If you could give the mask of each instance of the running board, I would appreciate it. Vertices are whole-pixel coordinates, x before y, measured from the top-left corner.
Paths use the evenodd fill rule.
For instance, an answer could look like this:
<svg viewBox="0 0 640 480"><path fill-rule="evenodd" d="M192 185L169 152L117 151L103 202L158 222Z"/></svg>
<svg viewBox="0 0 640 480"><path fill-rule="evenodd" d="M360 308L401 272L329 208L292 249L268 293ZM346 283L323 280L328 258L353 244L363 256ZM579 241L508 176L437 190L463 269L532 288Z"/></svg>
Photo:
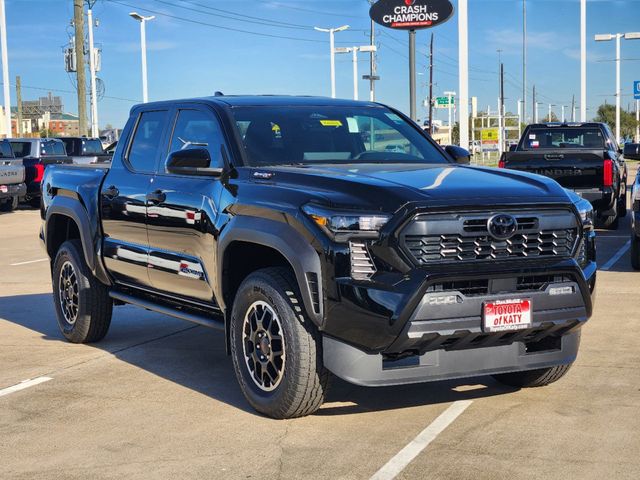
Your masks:
<svg viewBox="0 0 640 480"><path fill-rule="evenodd" d="M217 321L204 316L186 312L181 310L169 307L130 295L115 291L111 291L109 294L112 299L128 304L143 308L148 310L207 327L221 330L225 329L223 320Z"/></svg>

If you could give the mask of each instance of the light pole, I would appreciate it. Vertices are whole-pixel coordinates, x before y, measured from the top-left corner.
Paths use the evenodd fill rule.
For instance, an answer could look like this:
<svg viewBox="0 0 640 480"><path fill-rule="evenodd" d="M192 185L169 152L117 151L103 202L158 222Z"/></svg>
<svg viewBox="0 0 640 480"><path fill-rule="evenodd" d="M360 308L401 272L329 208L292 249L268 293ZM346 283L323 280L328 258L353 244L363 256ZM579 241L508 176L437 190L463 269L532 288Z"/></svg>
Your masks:
<svg viewBox="0 0 640 480"><path fill-rule="evenodd" d="M6 138L12 138L12 136L10 93L7 45L6 27L5 4L4 0L0 0L0 33L2 68L3 87L4 103L4 110L6 127L7 131Z"/></svg>
<svg viewBox="0 0 640 480"><path fill-rule="evenodd" d="M549 109L548 122L552 123L552 108L556 106L555 104L549 104Z"/></svg>
<svg viewBox="0 0 640 480"><path fill-rule="evenodd" d="M566 121L566 110L567 106L563 105L561 107L561 119L562 123L565 123Z"/></svg>
<svg viewBox="0 0 640 480"><path fill-rule="evenodd" d="M581 76L581 103L580 107L581 111L581 122L586 122L587 118L587 0L581 0Z"/></svg>
<svg viewBox="0 0 640 480"><path fill-rule="evenodd" d="M458 17L459 23L458 27L459 37L459 90L460 94L459 99L459 145L463 148L469 150L469 74L468 29L468 4L467 0L458 0Z"/></svg>
<svg viewBox="0 0 640 480"><path fill-rule="evenodd" d="M336 99L336 90L335 67L335 33L338 32L345 31L351 27L348 25L343 25L343 26L336 28L325 29L325 28L314 27L316 31L327 33L329 33L330 39L330 57L331 79L331 97Z"/></svg>
<svg viewBox="0 0 640 480"><path fill-rule="evenodd" d="M145 25L147 21L153 20L156 16L148 16L146 17L141 15L136 12L131 12L129 15L134 19L140 22L141 30L141 47L142 69L143 104L148 102L147 74L146 40L146 32Z"/></svg>
<svg viewBox="0 0 640 480"><path fill-rule="evenodd" d="M617 142L620 142L621 134L621 39L624 38L628 40L640 39L640 32L633 32L624 34L620 33L614 34L599 34L595 35L595 41L607 41L616 40L616 121L615 133Z"/></svg>
<svg viewBox="0 0 640 480"><path fill-rule="evenodd" d="M453 99L457 92L447 91L443 93L448 96L448 119L449 125L448 140L448 144L451 145L453 141L452 137L453 129L452 113L453 109Z"/></svg>
<svg viewBox="0 0 640 480"><path fill-rule="evenodd" d="M93 24L92 7L94 2L88 2L89 6L87 14L88 24L89 46L90 79L91 91L91 134L93 138L97 138L99 135L98 112L97 105L96 80L96 58L94 48Z"/></svg>
<svg viewBox="0 0 640 480"><path fill-rule="evenodd" d="M377 51L377 47L374 45L367 45L358 47L358 46L343 48L335 48L333 53L337 54L352 53L353 75L354 96L354 100L359 100L358 77L358 60L357 56L358 52L373 53Z"/></svg>

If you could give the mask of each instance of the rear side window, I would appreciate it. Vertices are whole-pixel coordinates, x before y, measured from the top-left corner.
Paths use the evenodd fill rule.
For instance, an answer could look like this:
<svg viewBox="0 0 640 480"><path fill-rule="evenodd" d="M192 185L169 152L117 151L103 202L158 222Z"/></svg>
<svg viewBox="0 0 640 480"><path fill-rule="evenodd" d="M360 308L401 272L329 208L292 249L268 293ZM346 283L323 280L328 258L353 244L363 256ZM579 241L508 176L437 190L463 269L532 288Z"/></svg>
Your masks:
<svg viewBox="0 0 640 480"><path fill-rule="evenodd" d="M600 129L596 128L552 128L540 128L530 129L527 136L524 140L524 148L530 150L543 149L604 149L606 139Z"/></svg>
<svg viewBox="0 0 640 480"><path fill-rule="evenodd" d="M11 147L16 157L21 158L29 156L31 153L31 142L21 142L15 141L17 142L11 142Z"/></svg>
<svg viewBox="0 0 640 480"><path fill-rule="evenodd" d="M161 146L162 137L167 121L168 111L150 111L141 114L130 148L127 159L132 168L137 171L144 172L153 172L155 168L156 160L159 149Z"/></svg>
<svg viewBox="0 0 640 480"><path fill-rule="evenodd" d="M60 141L42 141L41 144L41 156L65 156L66 152L64 144Z"/></svg>
<svg viewBox="0 0 640 480"><path fill-rule="evenodd" d="M13 153L11 148L11 144L7 141L1 141L0 144L0 158L13 158Z"/></svg>
<svg viewBox="0 0 640 480"><path fill-rule="evenodd" d="M214 116L203 111L197 110L181 110L178 115L171 143L170 152L196 148L207 148L212 159L211 168L222 167L221 148L224 142L222 133L218 122Z"/></svg>

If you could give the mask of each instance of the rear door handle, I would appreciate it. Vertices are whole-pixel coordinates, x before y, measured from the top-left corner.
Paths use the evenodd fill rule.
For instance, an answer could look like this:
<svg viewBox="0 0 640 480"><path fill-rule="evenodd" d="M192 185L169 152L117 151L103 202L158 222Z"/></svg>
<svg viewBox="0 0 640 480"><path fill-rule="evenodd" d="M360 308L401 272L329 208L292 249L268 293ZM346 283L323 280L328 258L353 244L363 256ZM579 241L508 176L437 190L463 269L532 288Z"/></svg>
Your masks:
<svg viewBox="0 0 640 480"><path fill-rule="evenodd" d="M154 204L158 204L163 203L166 199L166 195L163 191L159 190L157 190L153 192L146 195L147 202Z"/></svg>
<svg viewBox="0 0 640 480"><path fill-rule="evenodd" d="M119 192L118 188L114 186L111 186L103 190L103 195L109 199L113 199L119 196Z"/></svg>

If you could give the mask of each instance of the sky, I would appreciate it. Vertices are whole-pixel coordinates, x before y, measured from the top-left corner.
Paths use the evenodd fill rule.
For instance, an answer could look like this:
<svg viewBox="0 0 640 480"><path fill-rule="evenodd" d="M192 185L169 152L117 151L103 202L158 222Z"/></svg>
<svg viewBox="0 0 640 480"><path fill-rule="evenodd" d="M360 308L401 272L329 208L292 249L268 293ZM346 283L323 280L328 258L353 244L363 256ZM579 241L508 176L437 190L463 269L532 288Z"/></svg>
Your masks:
<svg viewBox="0 0 640 480"><path fill-rule="evenodd" d="M328 34L314 31L312 27L337 27L348 23L350 30L336 34L337 46L366 45L369 37L368 0L97 0L92 10L100 25L94 31L95 42L102 50L102 68L98 75L104 84L104 97L99 100L99 124L123 127L131 107L142 99L139 23L127 16L132 11L157 17L147 24L149 100L210 96L218 90L226 94L263 94L330 95ZM12 102L15 106L15 76L21 76L24 101L46 95L49 91L62 97L66 111L76 113L75 78L64 71L63 51L72 34L73 0L5 0ZM535 83L543 114L550 104L570 106L573 94L579 103L580 77L579 0L527 0L528 30L528 102L531 106L531 89ZM505 66L505 93L507 110L517 112L517 102L522 96L522 0L469 0L470 94L479 98L479 110L497 109L499 90L498 73L499 55ZM615 103L615 42L594 42L594 34L640 31L640 0L588 0L588 117L592 117L601 103ZM409 112L408 33L377 28L378 64L377 100ZM428 43L432 32L435 36L434 68L435 94L458 89L458 26L456 15L449 21L432 29L417 31L419 100L427 97ZM640 40L622 42L622 108L633 105L632 80L640 80ZM353 98L353 74L350 55L337 55L337 96ZM369 55L359 54L360 75L369 72ZM368 98L368 82L359 81L360 98ZM441 110L436 118L444 119L447 111ZM419 118L427 116L419 105Z"/></svg>

